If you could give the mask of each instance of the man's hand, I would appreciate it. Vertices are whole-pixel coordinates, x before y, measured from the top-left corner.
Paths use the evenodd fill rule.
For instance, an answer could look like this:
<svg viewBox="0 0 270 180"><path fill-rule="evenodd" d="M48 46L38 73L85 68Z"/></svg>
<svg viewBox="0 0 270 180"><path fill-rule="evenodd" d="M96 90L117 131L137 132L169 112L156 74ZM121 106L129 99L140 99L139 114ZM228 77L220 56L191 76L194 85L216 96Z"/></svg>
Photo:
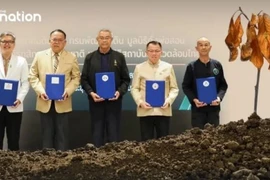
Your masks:
<svg viewBox="0 0 270 180"><path fill-rule="evenodd" d="M15 104L11 107L13 108L17 108L21 103L21 101L17 99L14 103Z"/></svg>
<svg viewBox="0 0 270 180"><path fill-rule="evenodd" d="M110 98L109 101L113 101L118 99L120 95L119 91L116 91L113 98Z"/></svg>
<svg viewBox="0 0 270 180"><path fill-rule="evenodd" d="M40 95L40 98L44 100L45 101L49 100L49 99L46 93L44 93Z"/></svg>
<svg viewBox="0 0 270 180"><path fill-rule="evenodd" d="M90 94L94 101L95 102L100 102L106 100L102 98L97 94L93 92L90 93Z"/></svg>
<svg viewBox="0 0 270 180"><path fill-rule="evenodd" d="M193 99L193 101L195 104L197 108L203 107L208 105L207 104L203 102L201 102L197 99Z"/></svg>
<svg viewBox="0 0 270 180"><path fill-rule="evenodd" d="M170 105L168 102L165 102L161 108L164 109L168 108Z"/></svg>
<svg viewBox="0 0 270 180"><path fill-rule="evenodd" d="M59 101L65 101L68 97L68 95L66 91L65 90L62 96L62 99L57 100Z"/></svg>
<svg viewBox="0 0 270 180"><path fill-rule="evenodd" d="M145 102L141 102L143 103L140 103L139 107L143 108L144 109L151 109L152 107L149 103Z"/></svg>
<svg viewBox="0 0 270 180"><path fill-rule="evenodd" d="M218 96L217 99L211 102L213 103L209 104L212 106L216 106L220 105L221 100L220 99Z"/></svg>

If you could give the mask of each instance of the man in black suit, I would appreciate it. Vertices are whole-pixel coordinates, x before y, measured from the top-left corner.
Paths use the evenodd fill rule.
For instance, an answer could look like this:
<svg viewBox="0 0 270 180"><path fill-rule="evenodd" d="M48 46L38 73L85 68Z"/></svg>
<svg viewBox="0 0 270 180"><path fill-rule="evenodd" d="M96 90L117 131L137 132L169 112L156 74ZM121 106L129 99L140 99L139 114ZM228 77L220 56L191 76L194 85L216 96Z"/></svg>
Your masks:
<svg viewBox="0 0 270 180"><path fill-rule="evenodd" d="M90 53L86 56L83 67L81 78L81 83L82 87L87 94L88 95L90 112L91 122L91 129L93 144L97 147L103 146L105 143L105 139L104 134L107 133L106 142L115 142L119 141L120 127L120 123L122 107L122 101L123 95L127 92L130 81L129 73L124 55L122 53L115 51L111 48L111 44L113 39L111 31L107 29L100 30L96 39L97 39L99 47L97 50ZM96 92L96 85L95 74L101 72L114 72L115 80L115 88L116 86L114 97L110 99L104 99L99 96Z"/></svg>

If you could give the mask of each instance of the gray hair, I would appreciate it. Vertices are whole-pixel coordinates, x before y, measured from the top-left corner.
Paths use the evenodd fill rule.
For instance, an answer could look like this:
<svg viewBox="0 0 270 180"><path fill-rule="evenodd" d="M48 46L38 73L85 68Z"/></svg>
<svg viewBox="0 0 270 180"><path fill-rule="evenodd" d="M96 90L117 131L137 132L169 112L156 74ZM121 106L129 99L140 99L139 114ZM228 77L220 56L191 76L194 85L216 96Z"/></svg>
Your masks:
<svg viewBox="0 0 270 180"><path fill-rule="evenodd" d="M0 34L0 41L1 41L3 37L7 36L11 36L13 39L14 42L16 39L16 37L14 33L7 31Z"/></svg>
<svg viewBox="0 0 270 180"><path fill-rule="evenodd" d="M107 29L104 28L104 29L99 30L98 35L99 37L99 33L102 32L109 32L113 38L113 34L111 30Z"/></svg>

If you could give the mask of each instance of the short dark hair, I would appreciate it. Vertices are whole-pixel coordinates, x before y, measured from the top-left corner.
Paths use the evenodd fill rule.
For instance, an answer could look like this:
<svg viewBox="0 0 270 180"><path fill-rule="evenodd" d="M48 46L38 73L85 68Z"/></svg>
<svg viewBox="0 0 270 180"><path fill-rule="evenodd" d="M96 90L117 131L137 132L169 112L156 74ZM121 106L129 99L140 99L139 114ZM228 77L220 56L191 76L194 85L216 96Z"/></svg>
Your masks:
<svg viewBox="0 0 270 180"><path fill-rule="evenodd" d="M147 49L150 44L156 45L159 45L161 49L162 47L162 46L160 42L156 41L151 41L147 43L146 47Z"/></svg>
<svg viewBox="0 0 270 180"><path fill-rule="evenodd" d="M50 34L50 36L55 32L59 32L63 34L65 39L66 39L66 34L63 30L59 29L57 29L53 30Z"/></svg>

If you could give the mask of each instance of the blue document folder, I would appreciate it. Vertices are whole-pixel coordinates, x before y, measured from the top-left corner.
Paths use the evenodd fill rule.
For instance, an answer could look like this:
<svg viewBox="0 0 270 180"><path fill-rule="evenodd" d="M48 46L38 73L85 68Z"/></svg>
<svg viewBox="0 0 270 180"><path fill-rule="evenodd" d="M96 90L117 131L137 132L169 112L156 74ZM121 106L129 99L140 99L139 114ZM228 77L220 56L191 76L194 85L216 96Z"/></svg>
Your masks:
<svg viewBox="0 0 270 180"><path fill-rule="evenodd" d="M17 100L17 96L18 88L19 81L15 80L0 79L0 105L9 106L13 106L15 101Z"/></svg>
<svg viewBox="0 0 270 180"><path fill-rule="evenodd" d="M153 107L159 107L163 106L163 105L165 101L165 81L159 80L146 80L146 102L148 103Z"/></svg>
<svg viewBox="0 0 270 180"><path fill-rule="evenodd" d="M46 93L48 96L50 100L59 100L63 99L62 94L63 96L65 85L65 75L63 74L46 74L46 80L45 89Z"/></svg>
<svg viewBox="0 0 270 180"><path fill-rule="evenodd" d="M205 78L200 78L196 79L197 91L199 101L209 104L211 104L213 100L216 100L217 98L217 93L215 77L209 77Z"/></svg>
<svg viewBox="0 0 270 180"><path fill-rule="evenodd" d="M116 89L115 86L115 76L114 72L103 72L101 73L97 73L95 74L96 86L96 93L102 98L106 99L113 98L115 94Z"/></svg>

